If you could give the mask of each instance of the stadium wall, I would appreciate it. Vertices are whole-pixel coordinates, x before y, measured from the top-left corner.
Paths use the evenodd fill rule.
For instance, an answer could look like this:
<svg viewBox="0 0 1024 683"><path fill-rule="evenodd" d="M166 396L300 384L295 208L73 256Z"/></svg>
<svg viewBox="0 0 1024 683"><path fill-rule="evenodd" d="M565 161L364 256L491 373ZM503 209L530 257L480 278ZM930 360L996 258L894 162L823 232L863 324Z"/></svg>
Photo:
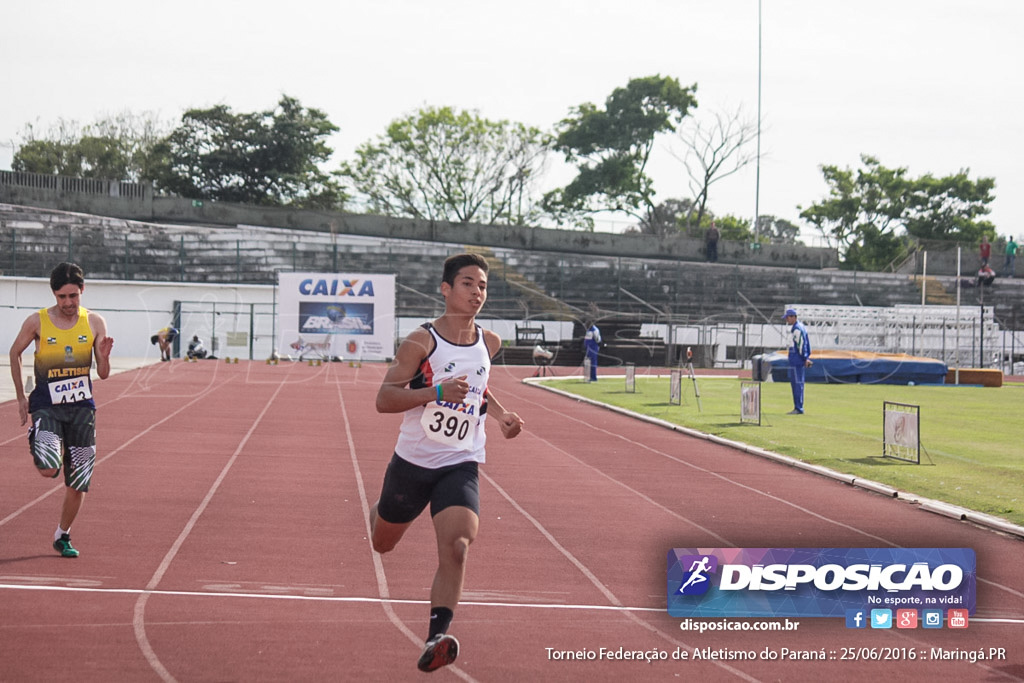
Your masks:
<svg viewBox="0 0 1024 683"><path fill-rule="evenodd" d="M493 248L504 248L565 253L691 261L704 261L704 241L677 235L657 237L652 236L544 228L457 223L225 203L154 196L151 185L80 179L0 171L0 202L91 214L145 222L230 226L253 225L327 233L467 244ZM838 266L838 255L834 249L786 245L761 245L755 250L743 242L723 240L719 245L719 262L821 269Z"/></svg>

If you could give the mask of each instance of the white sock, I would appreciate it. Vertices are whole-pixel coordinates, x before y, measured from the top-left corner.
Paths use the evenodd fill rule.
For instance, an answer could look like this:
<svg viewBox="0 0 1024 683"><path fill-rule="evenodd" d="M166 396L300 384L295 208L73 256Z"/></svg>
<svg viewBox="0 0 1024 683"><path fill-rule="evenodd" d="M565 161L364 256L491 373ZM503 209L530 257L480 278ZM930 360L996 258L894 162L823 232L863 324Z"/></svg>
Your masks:
<svg viewBox="0 0 1024 683"><path fill-rule="evenodd" d="M55 533L54 538L55 541L60 539L63 534L68 534L70 530L65 530L61 529L59 525Z"/></svg>

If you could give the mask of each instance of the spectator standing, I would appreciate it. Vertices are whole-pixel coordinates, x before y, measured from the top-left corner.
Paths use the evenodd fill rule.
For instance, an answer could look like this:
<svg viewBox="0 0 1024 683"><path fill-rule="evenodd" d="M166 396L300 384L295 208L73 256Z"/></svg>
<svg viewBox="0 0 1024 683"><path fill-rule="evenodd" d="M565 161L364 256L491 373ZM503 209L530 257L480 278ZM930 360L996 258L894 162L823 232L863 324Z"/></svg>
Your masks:
<svg viewBox="0 0 1024 683"><path fill-rule="evenodd" d="M987 266L989 262L991 254L991 244L988 239L988 235L983 235L979 248L980 264L983 267Z"/></svg>
<svg viewBox="0 0 1024 683"><path fill-rule="evenodd" d="M715 221L713 219L710 226L706 232L705 236L706 246L706 260L714 264L718 259L718 242L720 237L720 233Z"/></svg>
<svg viewBox="0 0 1024 683"><path fill-rule="evenodd" d="M1005 277L1015 277L1015 258L1018 248L1018 244L1011 235L1008 240L1005 252L1005 260L1002 275Z"/></svg>
<svg viewBox="0 0 1024 683"><path fill-rule="evenodd" d="M784 316L786 322L790 327L788 354L789 377L791 385L794 408L789 415L804 414L804 399L805 369L813 364L810 359L811 348L808 334L803 324L798 321L797 312L793 309L787 309Z"/></svg>
<svg viewBox="0 0 1024 683"><path fill-rule="evenodd" d="M584 350L590 366L590 381L597 382L597 376L598 356L600 345L602 341L600 330L595 323L591 322L588 327L584 337Z"/></svg>

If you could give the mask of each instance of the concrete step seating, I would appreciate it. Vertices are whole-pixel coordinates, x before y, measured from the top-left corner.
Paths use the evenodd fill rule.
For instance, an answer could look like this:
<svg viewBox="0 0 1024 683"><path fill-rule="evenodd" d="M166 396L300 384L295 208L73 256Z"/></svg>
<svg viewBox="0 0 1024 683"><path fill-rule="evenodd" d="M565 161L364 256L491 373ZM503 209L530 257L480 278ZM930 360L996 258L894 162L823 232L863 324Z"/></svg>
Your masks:
<svg viewBox="0 0 1024 683"><path fill-rule="evenodd" d="M396 273L399 315L431 317L443 310L438 289L441 260L468 247L464 245L244 226L232 228L153 224L0 203L0 271L7 275L46 277L55 262L70 258L84 264L91 278L273 284L279 271ZM631 258L600 257L499 248L478 250L490 263L488 316L516 319L577 319L594 310L660 317L670 313L675 320L772 321L787 304L890 306L921 303L920 278L900 274L746 266ZM1001 279L985 292L985 303L996 307L996 316L1009 326L1011 318L1024 327L1024 280ZM955 288L955 277L928 277L928 302L947 303ZM978 294L971 290L963 294L965 305L977 305Z"/></svg>

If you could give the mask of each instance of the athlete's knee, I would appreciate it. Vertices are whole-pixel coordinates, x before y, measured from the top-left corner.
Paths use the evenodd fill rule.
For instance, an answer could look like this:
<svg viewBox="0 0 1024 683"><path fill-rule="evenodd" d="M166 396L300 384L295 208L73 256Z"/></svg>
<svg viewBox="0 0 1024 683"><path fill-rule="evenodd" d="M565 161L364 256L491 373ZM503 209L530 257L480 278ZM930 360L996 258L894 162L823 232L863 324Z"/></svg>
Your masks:
<svg viewBox="0 0 1024 683"><path fill-rule="evenodd" d="M395 548L397 544L397 539L383 539L377 538L376 535L371 539L373 550L381 554L389 552Z"/></svg>
<svg viewBox="0 0 1024 683"><path fill-rule="evenodd" d="M369 514L371 535L371 545L374 551L383 554L389 552L395 548L404 533L404 527L397 527L381 520L377 511L377 507L375 504L371 509Z"/></svg>
<svg viewBox="0 0 1024 683"><path fill-rule="evenodd" d="M48 468L46 469L38 469L37 471L45 478L56 478L60 472L59 468Z"/></svg>
<svg viewBox="0 0 1024 683"><path fill-rule="evenodd" d="M442 561L447 560L449 563L460 566L465 564L468 557L469 548L473 540L466 536L458 536L441 547Z"/></svg>

